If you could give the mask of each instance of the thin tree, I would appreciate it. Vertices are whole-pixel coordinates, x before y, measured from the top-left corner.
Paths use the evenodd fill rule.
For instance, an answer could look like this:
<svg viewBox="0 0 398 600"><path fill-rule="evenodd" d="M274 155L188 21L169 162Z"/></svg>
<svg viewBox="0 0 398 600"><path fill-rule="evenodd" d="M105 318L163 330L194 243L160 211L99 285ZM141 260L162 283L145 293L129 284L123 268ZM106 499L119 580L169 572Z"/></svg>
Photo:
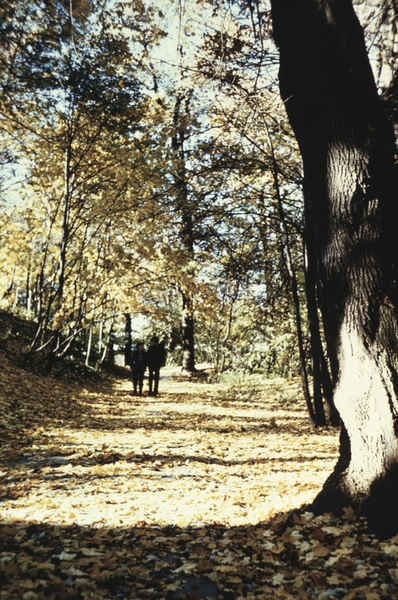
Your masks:
<svg viewBox="0 0 398 600"><path fill-rule="evenodd" d="M179 239L185 255L185 260L189 263L193 261L194 257L193 217L189 199L189 193L186 172L186 157L185 143L187 135L190 99L192 95L192 91L178 91L176 97L173 116L173 124L172 147L175 157L175 169L174 176L176 192L176 204L181 223L179 234ZM182 305L181 335L182 339L182 370L192 374L195 370L193 293L184 282L181 287ZM192 270L188 265L188 276L192 275Z"/></svg>

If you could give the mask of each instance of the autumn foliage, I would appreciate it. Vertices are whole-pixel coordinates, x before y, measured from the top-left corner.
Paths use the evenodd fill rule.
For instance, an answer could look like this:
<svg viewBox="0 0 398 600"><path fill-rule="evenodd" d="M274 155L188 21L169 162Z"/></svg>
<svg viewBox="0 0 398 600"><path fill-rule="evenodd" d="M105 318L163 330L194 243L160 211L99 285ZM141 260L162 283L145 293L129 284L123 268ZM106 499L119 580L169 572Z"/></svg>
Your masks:
<svg viewBox="0 0 398 600"><path fill-rule="evenodd" d="M396 561L398 553L398 539L379 543L348 506L341 520L327 515L315 517L301 505L311 500L332 468L336 457L336 433L326 429L314 432L308 423L297 381L250 377L228 386L181 379L175 369L162 370L161 393L159 398L133 397L130 378L97 381L85 386L67 379L43 378L17 368L2 355L0 372L2 445L1 450L1 597L12 599L115 598L347 598L398 598Z"/></svg>

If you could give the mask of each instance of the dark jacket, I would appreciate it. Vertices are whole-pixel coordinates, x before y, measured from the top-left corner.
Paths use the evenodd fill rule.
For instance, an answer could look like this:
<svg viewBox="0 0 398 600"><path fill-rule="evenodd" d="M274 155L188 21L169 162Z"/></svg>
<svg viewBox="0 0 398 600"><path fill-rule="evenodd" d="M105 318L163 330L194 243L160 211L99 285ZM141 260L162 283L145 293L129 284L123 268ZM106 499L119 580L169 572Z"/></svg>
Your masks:
<svg viewBox="0 0 398 600"><path fill-rule="evenodd" d="M163 345L160 344L156 345L152 345L148 348L147 353L147 363L150 370L155 370L159 369L165 365L166 358L165 351Z"/></svg>
<svg viewBox="0 0 398 600"><path fill-rule="evenodd" d="M137 349L132 352L131 358L130 365L133 371L137 370L141 369L139 370L145 371L147 364L147 358L145 350L140 351Z"/></svg>

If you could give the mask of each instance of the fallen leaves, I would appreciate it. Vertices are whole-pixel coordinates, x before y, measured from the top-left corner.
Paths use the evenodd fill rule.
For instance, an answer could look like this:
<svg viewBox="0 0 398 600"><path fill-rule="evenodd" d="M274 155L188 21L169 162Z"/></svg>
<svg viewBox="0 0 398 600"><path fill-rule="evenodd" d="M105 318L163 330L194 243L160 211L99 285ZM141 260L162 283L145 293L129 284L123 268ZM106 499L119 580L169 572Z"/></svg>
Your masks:
<svg viewBox="0 0 398 600"><path fill-rule="evenodd" d="M394 544L378 542L363 533L363 523L332 519L329 515L306 519L302 525L295 524L292 515L286 515L279 531L272 532L267 524L242 527L227 527L215 524L204 527L178 528L140 525L132 528L81 527L77 525L66 527L44 524L15 523L1 526L1 538L7 548L1 555L1 569L7 589L7 598L124 598L186 598L188 593L195 593L197 598L299 598L396 598L397 570ZM316 554L318 532L333 521L340 535L326 534L328 555L336 559L331 565ZM349 558L338 553L348 539L356 540Z"/></svg>
<svg viewBox="0 0 398 600"><path fill-rule="evenodd" d="M5 361L2 370L1 424L3 436L1 478L2 499L0 573L2 584L0 598L29 600L145 598L229 599L254 598L343 598L398 599L398 538L380 543L366 533L366 524L347 506L342 519L290 510L312 499L332 468L336 457L336 432L326 430L312 431L298 401L283 405L277 398L284 387L292 397L299 397L299 382L261 381L243 391L173 378L171 372L162 372L162 394L160 398L132 397L130 381L119 381L107 389L81 389L77 385L29 375L30 381L23 380L26 375Z"/></svg>
<svg viewBox="0 0 398 600"><path fill-rule="evenodd" d="M72 386L68 410L65 403L66 391L62 391L62 411L53 395L44 405L31 398L31 411L14 415L20 424L16 430L7 429L10 442L3 455L8 467L4 480L5 513L9 518L51 520L56 513L57 522L82 524L105 523L114 526L144 521L148 523L185 525L213 521L236 525L261 521L279 510L287 510L312 499L333 464L335 456L335 434L325 431L314 435L301 411L292 406L284 410L275 402L273 386L268 381L264 385L263 395L240 394L240 400L222 400L224 389L215 386L170 380L164 382L165 396L157 399L131 397L131 383L122 383L108 394L96 390L79 393ZM26 435L29 440L29 450L15 450ZM314 455L314 436L318 445L318 455ZM263 401L270 393L270 405ZM277 416L279 425L275 430L274 423ZM299 390L295 381L290 387ZM60 425L60 413L65 417ZM300 438L300 447L297 453L297 442Z"/></svg>

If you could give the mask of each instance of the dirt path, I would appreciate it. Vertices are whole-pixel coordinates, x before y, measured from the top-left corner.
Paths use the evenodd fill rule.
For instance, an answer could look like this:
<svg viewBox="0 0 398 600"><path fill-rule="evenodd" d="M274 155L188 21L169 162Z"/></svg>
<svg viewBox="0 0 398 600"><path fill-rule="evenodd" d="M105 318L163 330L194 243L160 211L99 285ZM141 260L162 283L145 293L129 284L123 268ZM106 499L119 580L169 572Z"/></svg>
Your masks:
<svg viewBox="0 0 398 600"><path fill-rule="evenodd" d="M276 380L248 383L246 391L243 385L231 388L173 378L172 373L165 370L161 382L161 394L158 398L133 396L131 382L125 380L118 383L112 393L87 392L76 400L76 415L71 407L67 418L57 419L57 397L53 398L53 422L42 424L40 412L31 411L29 430L35 432L23 454L7 463L11 470L8 479L10 498L2 506L4 518L85 525L132 526L141 522L160 525L196 526L216 522L227 526L255 524L280 511L294 508L312 499L336 461L336 434L332 430L313 433L300 406L298 383Z"/></svg>
<svg viewBox="0 0 398 600"><path fill-rule="evenodd" d="M109 389L82 388L75 384L40 378L15 369L6 361L1 371L0 388L1 427L3 433L1 451L0 598L30 600L148 598L178 599L293 598L398 598L396 589L398 548L393 541L379 544L364 532L364 526L348 508L344 519L286 512L313 498L336 459L337 432L325 430L314 432L306 422L297 381L251 379L215 385L179 378L176 371L163 370L159 398L133 396L130 380L119 380Z"/></svg>

